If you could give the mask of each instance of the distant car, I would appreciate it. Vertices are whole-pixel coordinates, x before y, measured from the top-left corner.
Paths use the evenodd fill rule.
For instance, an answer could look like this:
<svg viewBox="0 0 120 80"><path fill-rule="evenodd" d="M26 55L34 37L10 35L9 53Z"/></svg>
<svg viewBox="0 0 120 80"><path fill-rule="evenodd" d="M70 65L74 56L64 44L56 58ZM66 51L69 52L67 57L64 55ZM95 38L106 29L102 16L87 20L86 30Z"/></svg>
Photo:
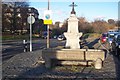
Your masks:
<svg viewBox="0 0 120 80"><path fill-rule="evenodd" d="M102 43L104 43L108 40L104 37L102 37L101 41L102 39Z"/></svg>
<svg viewBox="0 0 120 80"><path fill-rule="evenodd" d="M109 42L110 46L113 41L114 36L119 33L117 32L108 32L108 44Z"/></svg>
<svg viewBox="0 0 120 80"><path fill-rule="evenodd" d="M48 32L47 31L43 31L42 33L42 37L43 39L47 39ZM49 38L51 39L52 38L51 34L52 34L51 30L49 33Z"/></svg>
<svg viewBox="0 0 120 80"><path fill-rule="evenodd" d="M59 35L57 39L60 40L66 40L65 36L62 34L63 35Z"/></svg>
<svg viewBox="0 0 120 80"><path fill-rule="evenodd" d="M105 43L107 41L108 35L107 33L103 33L101 37L102 44L103 43Z"/></svg>
<svg viewBox="0 0 120 80"><path fill-rule="evenodd" d="M47 39L47 31L43 31L42 33L42 37L43 39Z"/></svg>
<svg viewBox="0 0 120 80"><path fill-rule="evenodd" d="M52 37L55 39L57 39L59 37L56 35Z"/></svg>
<svg viewBox="0 0 120 80"><path fill-rule="evenodd" d="M116 55L120 55L120 34L116 34L118 35L115 35L112 45L113 50L113 52L114 50Z"/></svg>

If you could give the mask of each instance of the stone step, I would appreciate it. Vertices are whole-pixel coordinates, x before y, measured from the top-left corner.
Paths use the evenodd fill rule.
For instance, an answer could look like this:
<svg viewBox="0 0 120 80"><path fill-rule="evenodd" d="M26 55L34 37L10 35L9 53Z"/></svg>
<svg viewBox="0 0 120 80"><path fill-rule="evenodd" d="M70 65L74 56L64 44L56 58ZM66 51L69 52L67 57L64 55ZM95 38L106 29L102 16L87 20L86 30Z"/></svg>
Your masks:
<svg viewBox="0 0 120 80"><path fill-rule="evenodd" d="M92 65L93 62L91 61L87 62L89 61L59 61L55 64L62 65L70 65L79 66L83 65L84 66Z"/></svg>

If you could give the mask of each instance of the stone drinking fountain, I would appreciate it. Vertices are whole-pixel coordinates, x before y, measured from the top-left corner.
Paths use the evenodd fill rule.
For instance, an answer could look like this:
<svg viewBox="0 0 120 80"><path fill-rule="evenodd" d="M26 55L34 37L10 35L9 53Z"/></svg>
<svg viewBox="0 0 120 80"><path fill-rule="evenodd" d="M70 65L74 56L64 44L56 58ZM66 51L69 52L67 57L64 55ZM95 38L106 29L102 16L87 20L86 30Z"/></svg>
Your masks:
<svg viewBox="0 0 120 80"><path fill-rule="evenodd" d="M80 37L82 36L82 32L79 32L78 27L78 21L75 10L74 9L75 6L78 6L74 4L74 1L71 6L70 4L71 7L72 5L72 10L69 18L68 19L68 28L67 32L64 33L64 34L66 38L66 43L65 47L67 48L59 49L51 48L47 49L43 49L42 52L42 56L45 61L45 67L47 68L51 68L51 67L56 65L54 64L70 65L90 65L94 64L95 68L97 69L101 69L103 64L103 62L105 59L105 54L106 54L104 50L92 49L80 49Z"/></svg>
<svg viewBox="0 0 120 80"><path fill-rule="evenodd" d="M72 10L70 16L68 20L68 28L67 32L64 33L64 34L66 38L66 47L69 47L71 49L80 49L80 46L79 41L80 43L80 37L82 36L82 32L79 33L78 26L78 21L79 21L76 16L76 13L74 9L74 6L78 6L74 4L74 1L71 6L70 4L71 7L72 5Z"/></svg>

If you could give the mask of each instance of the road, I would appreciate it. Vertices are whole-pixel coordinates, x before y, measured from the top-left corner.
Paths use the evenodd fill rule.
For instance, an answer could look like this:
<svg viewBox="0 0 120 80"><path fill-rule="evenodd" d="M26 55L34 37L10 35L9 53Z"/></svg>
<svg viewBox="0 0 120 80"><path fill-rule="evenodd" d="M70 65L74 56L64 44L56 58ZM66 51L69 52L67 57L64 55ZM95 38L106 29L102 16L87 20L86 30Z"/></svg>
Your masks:
<svg viewBox="0 0 120 80"><path fill-rule="evenodd" d="M10 59L12 57L16 55L24 52L24 46L22 41L6 41L2 43L2 58L3 62ZM33 40L32 45L33 51L38 50L45 48L46 48L46 39L36 39L38 40ZM59 41L56 39L50 39L50 48L53 48L59 46L64 46L65 42L66 41ZM28 43L28 47L27 51L29 51L29 41Z"/></svg>
<svg viewBox="0 0 120 80"><path fill-rule="evenodd" d="M10 59L12 57L16 55L24 52L24 48L23 41L3 41L2 46L2 58L3 62ZM87 40L86 40L82 43L84 43L82 46L82 48L86 48L86 47L90 49L103 49L104 47L104 49L108 49L110 47L107 46L107 48L105 48L106 46L105 44L101 46L101 43L99 43L99 39L89 39ZM33 51L38 50L45 48L46 48L47 45L45 44L47 44L46 41L47 43L46 39L35 39L37 40L33 40L32 45ZM50 39L50 48L54 48L60 46L64 46L65 44L65 40L63 41L59 41L56 39ZM27 52L28 50L29 52L29 40L28 43L27 47L28 46Z"/></svg>

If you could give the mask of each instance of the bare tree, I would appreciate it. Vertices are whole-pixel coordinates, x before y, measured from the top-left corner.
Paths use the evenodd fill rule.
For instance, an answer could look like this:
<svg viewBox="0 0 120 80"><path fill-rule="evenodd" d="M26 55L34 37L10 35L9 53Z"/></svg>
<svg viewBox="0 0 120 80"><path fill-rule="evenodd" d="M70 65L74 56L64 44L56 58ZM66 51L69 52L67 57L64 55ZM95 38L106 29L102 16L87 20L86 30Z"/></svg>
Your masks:
<svg viewBox="0 0 120 80"><path fill-rule="evenodd" d="M113 19L108 19L108 22L109 24L113 24L114 26L115 22Z"/></svg>
<svg viewBox="0 0 120 80"><path fill-rule="evenodd" d="M118 30L120 30L120 21L118 20L117 22Z"/></svg>
<svg viewBox="0 0 120 80"><path fill-rule="evenodd" d="M98 20L93 22L92 21L92 25L94 29L94 32L99 33L107 32L109 30L108 23L104 21Z"/></svg>

